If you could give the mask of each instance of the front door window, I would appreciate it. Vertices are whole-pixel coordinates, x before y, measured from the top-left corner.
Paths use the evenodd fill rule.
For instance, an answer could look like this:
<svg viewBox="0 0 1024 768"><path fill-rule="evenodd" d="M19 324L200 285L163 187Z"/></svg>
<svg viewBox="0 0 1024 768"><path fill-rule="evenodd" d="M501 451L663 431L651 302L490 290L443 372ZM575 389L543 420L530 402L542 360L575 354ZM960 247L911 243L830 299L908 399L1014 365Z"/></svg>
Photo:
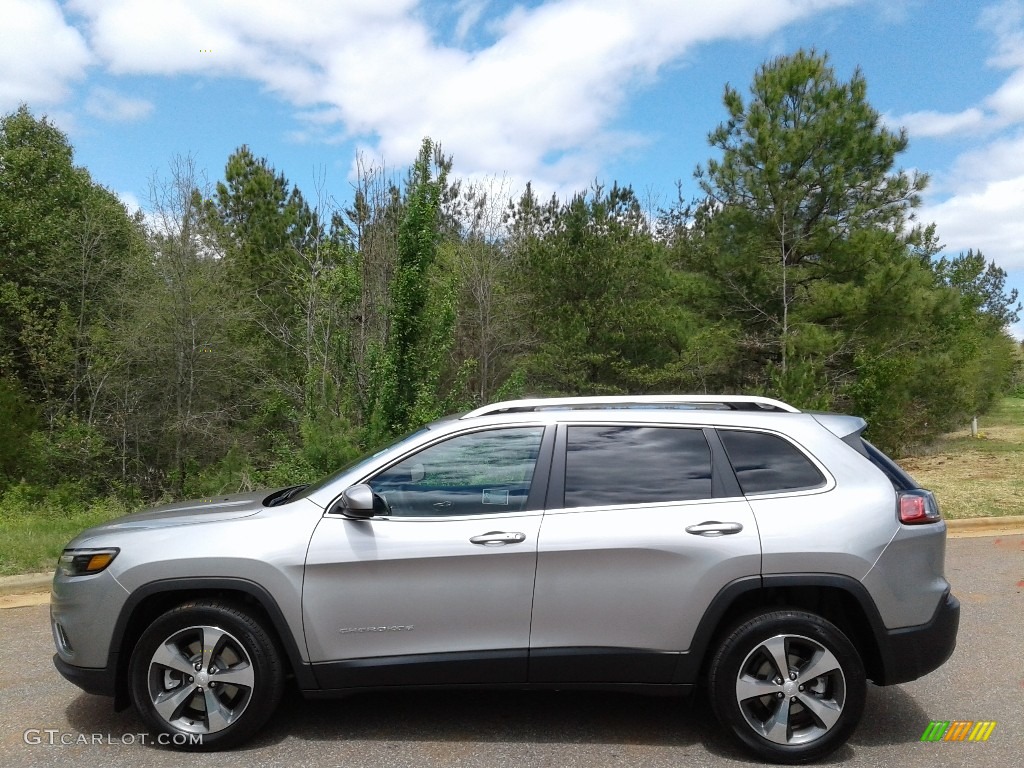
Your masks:
<svg viewBox="0 0 1024 768"><path fill-rule="evenodd" d="M395 464L367 482L387 505L386 515L396 517L459 516L521 512L526 505L541 443L543 426L487 430L460 435L429 447Z"/></svg>

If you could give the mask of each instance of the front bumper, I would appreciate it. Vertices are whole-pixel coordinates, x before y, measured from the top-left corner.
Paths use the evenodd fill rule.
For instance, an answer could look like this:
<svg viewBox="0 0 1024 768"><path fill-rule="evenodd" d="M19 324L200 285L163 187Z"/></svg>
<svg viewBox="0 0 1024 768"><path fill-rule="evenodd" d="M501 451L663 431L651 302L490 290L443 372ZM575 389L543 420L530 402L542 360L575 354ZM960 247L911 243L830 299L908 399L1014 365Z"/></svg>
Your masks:
<svg viewBox="0 0 1024 768"><path fill-rule="evenodd" d="M92 694L114 697L116 677L113 671L107 668L85 668L72 665L62 659L59 655L55 654L53 658L54 665L64 678L88 693Z"/></svg>
<svg viewBox="0 0 1024 768"><path fill-rule="evenodd" d="M949 659L955 649L960 615L960 601L947 591L931 620L924 624L887 631L879 643L885 679L874 681L882 686L912 681L927 674L936 669Z"/></svg>

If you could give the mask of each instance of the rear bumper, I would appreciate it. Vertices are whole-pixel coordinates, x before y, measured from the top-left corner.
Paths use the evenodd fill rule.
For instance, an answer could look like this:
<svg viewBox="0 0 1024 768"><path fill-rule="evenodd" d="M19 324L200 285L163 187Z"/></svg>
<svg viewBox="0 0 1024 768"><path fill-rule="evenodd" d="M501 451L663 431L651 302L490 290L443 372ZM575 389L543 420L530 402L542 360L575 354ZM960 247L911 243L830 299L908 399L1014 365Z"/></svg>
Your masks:
<svg viewBox="0 0 1024 768"><path fill-rule="evenodd" d="M72 665L63 660L59 655L55 654L53 658L54 665L64 678L88 693L93 694L113 697L115 693L115 674L106 668L85 668Z"/></svg>
<svg viewBox="0 0 1024 768"><path fill-rule="evenodd" d="M879 644L884 671L884 679L874 681L882 686L912 681L927 674L941 666L952 654L955 648L960 616L960 602L948 591L930 621L922 625L886 631Z"/></svg>

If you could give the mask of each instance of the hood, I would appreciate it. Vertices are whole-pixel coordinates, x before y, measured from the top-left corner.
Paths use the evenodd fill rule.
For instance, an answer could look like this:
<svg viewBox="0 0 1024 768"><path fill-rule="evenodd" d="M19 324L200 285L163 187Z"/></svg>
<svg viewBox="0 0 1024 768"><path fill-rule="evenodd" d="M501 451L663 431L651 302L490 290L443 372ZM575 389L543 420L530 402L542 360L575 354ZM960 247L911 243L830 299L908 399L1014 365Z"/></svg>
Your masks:
<svg viewBox="0 0 1024 768"><path fill-rule="evenodd" d="M220 521L251 516L264 508L262 502L274 491L262 490L256 492L208 497L203 499L171 503L128 515L97 526L83 533L81 537L120 530L155 528Z"/></svg>

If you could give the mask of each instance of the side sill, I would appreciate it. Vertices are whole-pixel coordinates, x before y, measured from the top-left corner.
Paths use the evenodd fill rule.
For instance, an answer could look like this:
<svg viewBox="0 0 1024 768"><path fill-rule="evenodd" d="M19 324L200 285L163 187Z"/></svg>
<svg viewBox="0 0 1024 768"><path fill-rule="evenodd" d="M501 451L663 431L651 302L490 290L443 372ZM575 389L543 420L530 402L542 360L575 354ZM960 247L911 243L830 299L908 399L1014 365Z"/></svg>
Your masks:
<svg viewBox="0 0 1024 768"><path fill-rule="evenodd" d="M560 687L579 685L670 685L679 656L677 652L663 652L634 649L595 647L513 649L364 658L315 663L312 668L319 687L327 690L372 687L440 686L509 684Z"/></svg>
<svg viewBox="0 0 1024 768"><path fill-rule="evenodd" d="M314 700L343 698L365 692L386 691L446 691L450 690L469 691L493 690L498 691L588 691L635 694L658 697L678 697L689 696L695 692L697 686L686 684L600 683L542 683L470 684L370 686L352 688L301 690L304 698Z"/></svg>
<svg viewBox="0 0 1024 768"><path fill-rule="evenodd" d="M315 663L310 666L320 689L339 690L355 688L371 688L507 684L525 684L527 677L527 649L503 649L494 651L424 654L367 658Z"/></svg>
<svg viewBox="0 0 1024 768"><path fill-rule="evenodd" d="M534 684L546 684L561 685L578 683L587 684L671 684L680 654L676 652L653 651L630 648L573 647L531 649L529 657L529 683Z"/></svg>

